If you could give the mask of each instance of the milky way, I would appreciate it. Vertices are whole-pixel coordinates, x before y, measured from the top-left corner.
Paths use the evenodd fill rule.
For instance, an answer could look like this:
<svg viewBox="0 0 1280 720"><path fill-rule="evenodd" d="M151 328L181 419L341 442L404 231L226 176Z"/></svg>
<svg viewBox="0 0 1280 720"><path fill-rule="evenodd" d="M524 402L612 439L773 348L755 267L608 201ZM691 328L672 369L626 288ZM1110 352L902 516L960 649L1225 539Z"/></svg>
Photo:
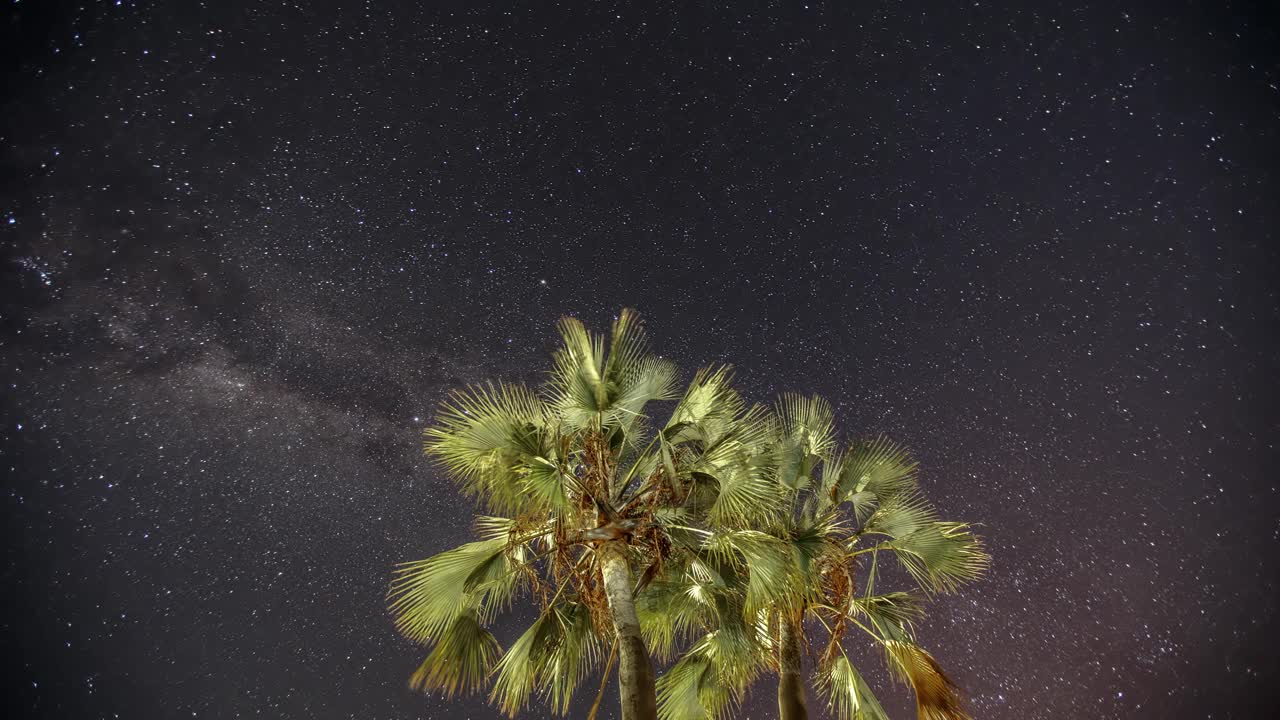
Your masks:
<svg viewBox="0 0 1280 720"><path fill-rule="evenodd" d="M684 370L729 360L747 397L764 402L786 389L830 397L848 434L889 434L917 452L926 490L948 518L978 523L995 561L989 578L935 604L919 635L967 691L976 718L1262 718L1276 706L1280 507L1277 489L1277 169L1280 165L1280 38L1263 18L1213 3L1024 8L979 3L908 7L894 3L591 3L578 8L372 3L23 3L3 8L4 97L0 106L1 464L4 470L5 697L21 717L498 718L482 699L413 695L405 682L423 652L397 636L383 608L390 568L466 540L472 507L420 453L420 431L449 387L490 379L538 381L564 313L602 328L623 305L645 313L656 347ZM872 673L894 718L912 717L909 694ZM742 716L773 717L768 681L751 696ZM498 629L509 643L519 617Z"/></svg>

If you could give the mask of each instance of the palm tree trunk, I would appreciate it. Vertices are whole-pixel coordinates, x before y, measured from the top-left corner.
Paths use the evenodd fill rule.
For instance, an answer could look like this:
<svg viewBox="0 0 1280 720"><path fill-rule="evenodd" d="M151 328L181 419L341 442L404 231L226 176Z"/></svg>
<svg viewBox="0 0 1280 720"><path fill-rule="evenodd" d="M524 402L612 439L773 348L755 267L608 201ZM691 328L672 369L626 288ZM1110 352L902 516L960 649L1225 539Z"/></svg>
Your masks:
<svg viewBox="0 0 1280 720"><path fill-rule="evenodd" d="M784 611L779 616L779 668L778 703L780 720L807 720L808 716L806 696L802 672L802 640L803 626L801 616Z"/></svg>
<svg viewBox="0 0 1280 720"><path fill-rule="evenodd" d="M625 545L617 540L598 545L606 594L617 634L619 657L618 674L621 705L621 720L656 720L656 703L654 670L642 637L633 597L633 580Z"/></svg>

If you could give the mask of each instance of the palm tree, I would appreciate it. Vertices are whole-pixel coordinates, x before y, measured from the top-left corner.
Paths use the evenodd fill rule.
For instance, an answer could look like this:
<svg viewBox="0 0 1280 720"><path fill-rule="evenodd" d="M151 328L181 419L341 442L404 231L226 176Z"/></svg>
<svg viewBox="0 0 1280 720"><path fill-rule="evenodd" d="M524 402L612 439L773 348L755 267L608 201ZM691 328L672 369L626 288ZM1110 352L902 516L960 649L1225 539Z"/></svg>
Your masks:
<svg viewBox="0 0 1280 720"><path fill-rule="evenodd" d="M682 556L700 550L707 523L760 516L775 493L766 467L750 464L769 437L766 409L747 406L732 388L728 368L701 370L675 405L668 422L656 431L645 411L650 402L677 399L675 366L649 353L639 317L625 309L613 323L607 354L603 337L590 334L579 320L565 317L558 325L560 340L546 384L538 391L506 382L470 387L452 393L425 434L425 449L460 486L494 514L476 517L477 541L398 568L389 593L390 609L403 635L434 648L411 678L411 687L453 693L482 689L492 680L490 700L511 716L526 706L537 687L560 715L564 713L580 680L604 665L605 680L616 657L623 720L656 718L654 671L645 638L654 634L652 618L643 629L635 597L671 564L703 564L701 558ZM540 613L532 625L504 651L487 626L519 598L535 601ZM718 593L728 615L731 591Z"/></svg>
<svg viewBox="0 0 1280 720"><path fill-rule="evenodd" d="M901 447L882 439L855 443L843 449L836 446L834 419L830 405L820 398L783 395L775 410L769 453L753 462L768 464L779 511L745 524L740 518L720 517L707 540L746 572L743 609L754 631L737 657L707 652L706 642L698 642L658 683L663 718L718 717L733 700L713 691L719 685L739 686L760 672L759 661L778 672L778 707L782 720L808 718L803 669L806 619L823 628L827 636L818 667L818 685L832 711L843 720L885 720L884 711L848 655L843 641L848 630L859 630L881 648L892 675L913 687L921 720L967 720L957 688L930 653L915 642L911 624L922 617L922 601L932 593L953 591L962 583L980 577L990 560L966 524L941 521L919 492L915 463ZM877 592L882 555L891 555L914 581L916 592ZM686 575L667 593L678 598L698 583ZM760 585L782 589L778 592L752 591ZM860 577L866 589L856 589Z"/></svg>

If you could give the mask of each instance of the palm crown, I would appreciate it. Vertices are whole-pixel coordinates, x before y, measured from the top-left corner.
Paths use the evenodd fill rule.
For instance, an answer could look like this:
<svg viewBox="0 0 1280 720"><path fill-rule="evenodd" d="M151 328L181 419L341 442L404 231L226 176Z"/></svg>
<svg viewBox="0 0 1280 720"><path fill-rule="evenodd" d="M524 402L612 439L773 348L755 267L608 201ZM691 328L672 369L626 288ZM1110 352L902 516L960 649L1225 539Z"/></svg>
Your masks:
<svg viewBox="0 0 1280 720"><path fill-rule="evenodd" d="M403 635L434 647L411 680L413 687L453 692L479 690L493 677L491 700L511 715L526 705L535 689L543 689L555 711L566 713L570 696L585 675L599 668L611 639L618 657L623 718L655 716L653 672L634 595L662 572L664 565L691 545L688 535L717 520L763 514L758 504L771 487L763 468L751 465L767 438L767 415L763 408L748 408L731 386L727 368L703 370L678 397L674 365L649 353L636 314L626 310L615 320L609 346L573 318L559 322L561 340L547 383L538 391L512 384L481 385L453 393L426 434L426 451L495 515L476 518L478 540L427 559L400 566L390 592L391 610ZM486 626L519 596L534 597L541 611L537 621L504 652ZM667 424L655 429L644 411L649 402L677 399Z"/></svg>
<svg viewBox="0 0 1280 720"><path fill-rule="evenodd" d="M757 630L748 636L757 645L748 656L779 673L779 712L784 720L807 717L801 665L807 618L824 629L826 638L817 669L818 684L832 712L841 719L881 720L886 714L850 658L844 639L849 630L861 633L881 648L891 673L914 688L919 717L928 720L960 720L969 717L961 707L958 689L930 654L913 640L912 623L922 616L922 602L931 593L951 591L983 574L989 559L966 524L941 521L919 492L915 463L902 448L882 438L837 447L832 409L823 399L784 394L774 412L764 462L776 496L775 512L743 522L722 522L714 529L715 543L732 545L750 576L744 589L745 611ZM668 719L723 715L733 698L715 688L740 686L762 670L742 660L748 652L727 663L699 642L659 681L660 714ZM914 592L878 590L882 555L892 555L913 581ZM699 581L692 574L672 579L671 595L688 594ZM752 596L752 577L784 591Z"/></svg>

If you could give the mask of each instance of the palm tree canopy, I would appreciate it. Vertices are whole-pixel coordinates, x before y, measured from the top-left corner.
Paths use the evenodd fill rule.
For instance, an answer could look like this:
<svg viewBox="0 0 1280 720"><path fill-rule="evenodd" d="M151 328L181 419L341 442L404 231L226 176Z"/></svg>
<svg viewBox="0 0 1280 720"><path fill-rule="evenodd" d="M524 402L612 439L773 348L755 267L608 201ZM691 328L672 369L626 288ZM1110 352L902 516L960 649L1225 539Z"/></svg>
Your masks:
<svg viewBox="0 0 1280 720"><path fill-rule="evenodd" d="M717 687L740 688L766 669L778 670L780 622L802 623L807 616L825 628L827 639L818 663L817 686L832 712L842 720L879 720L885 712L847 654L844 641L849 630L857 629L881 649L892 675L914 689L920 718L931 720L965 720L958 689L930 654L915 642L912 624L923 616L923 604L932 594L950 592L982 575L990 560L967 524L943 521L919 491L917 464L901 446L882 438L838 445L833 410L823 398L783 394L769 418L766 451L748 463L770 487L753 486L754 494L772 499L765 514L727 513L715 516L703 544L721 564L739 571L731 577L747 622L756 631L743 633L736 618L723 626L715 615L703 614L708 631L659 682L660 714L667 718L722 717L732 708L732 697L715 691ZM701 597L710 583L691 564L681 576L664 579L669 597ZM877 592L876 583L882 572L879 555L890 555L914 582L911 591ZM714 647L717 633L726 628L731 635L755 642L730 661ZM666 602L667 612L689 613L687 604Z"/></svg>
<svg viewBox="0 0 1280 720"><path fill-rule="evenodd" d="M512 383L488 383L451 392L425 435L425 449L462 488L492 514L476 518L477 540L432 557L398 566L389 595L391 613L404 636L433 648L410 682L415 688L450 693L476 691L491 683L490 700L512 716L528 704L536 689L562 715L581 680L601 667L611 635L598 551L606 543L622 543L633 566L644 569L639 584L647 588L672 563L706 578L723 578L700 596L700 613L717 607L717 625L727 628L743 613L724 577L740 567L741 557L706 528L713 522L742 526L770 515L779 495L766 458L771 427L766 408L748 406L733 388L729 367L700 370L680 395L674 364L651 353L637 314L625 309L614 322L608 342L571 317L558 323L560 342L544 385L535 389ZM665 584L643 593L639 609L642 633L664 658L695 624L693 613L662 628L653 621L656 604L642 598L663 596ZM518 598L533 599L541 610L535 622L504 651L486 627ZM658 426L646 413L653 401L676 400L667 422ZM747 596L752 607L764 603L769 593L757 586ZM730 662L741 650L720 647L716 654ZM664 604L663 617L676 617Z"/></svg>
<svg viewBox="0 0 1280 720"><path fill-rule="evenodd" d="M829 634L818 667L818 686L838 718L877 720L884 712L843 647L847 630L858 628L881 648L893 675L913 687L922 719L963 720L958 691L931 655L915 642L912 627L930 594L950 591L982 574L989 560L967 524L942 521L920 493L915 462L903 448L882 438L839 445L831 405L821 398L783 395L773 409L749 405L734 388L729 367L705 368L679 393L675 365L650 352L639 317L624 309L606 340L572 318L563 319L546 382L539 388L501 382L470 386L449 394L425 436L425 449L461 487L491 514L475 519L476 541L398 568L388 597L396 625L406 637L433 648L409 682L415 688L452 694L490 688L490 700L510 716L527 706L536 692L562 715L578 685L612 656L600 550L621 547L639 576L635 606L647 653L674 664L658 681L659 715L664 718L724 717L760 673L777 667L778 624L786 618L814 618ZM538 619L504 650L487 628L498 614L522 598L539 607ZM891 554L914 582L911 591L875 592L881 554ZM664 424L648 415L652 402L676 401Z"/></svg>

